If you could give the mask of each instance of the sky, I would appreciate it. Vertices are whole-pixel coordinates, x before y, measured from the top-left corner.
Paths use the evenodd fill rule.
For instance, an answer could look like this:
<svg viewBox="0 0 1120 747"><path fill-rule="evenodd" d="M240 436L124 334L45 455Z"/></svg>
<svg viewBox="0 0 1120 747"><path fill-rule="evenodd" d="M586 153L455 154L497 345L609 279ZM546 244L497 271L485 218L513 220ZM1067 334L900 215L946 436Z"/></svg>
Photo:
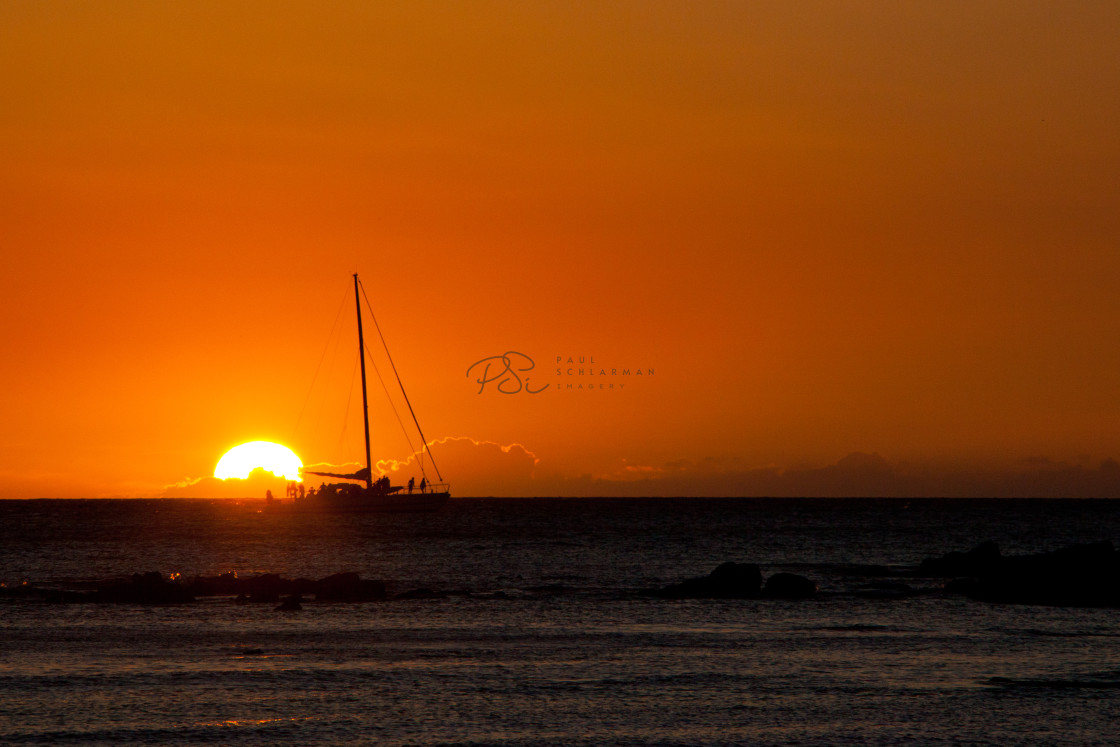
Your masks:
<svg viewBox="0 0 1120 747"><path fill-rule="evenodd" d="M214 495L233 489L210 477L220 456L240 442L268 439L291 447L306 464L353 464L363 459L355 380L353 272L361 281L439 468L455 495L1120 495L1120 81L1120 6L1112 2L408 2L68 2L8 0L0 4L0 416L0 498ZM395 476L416 473L418 437L406 440L390 408L370 401L373 459ZM519 378L481 383L508 354Z"/></svg>

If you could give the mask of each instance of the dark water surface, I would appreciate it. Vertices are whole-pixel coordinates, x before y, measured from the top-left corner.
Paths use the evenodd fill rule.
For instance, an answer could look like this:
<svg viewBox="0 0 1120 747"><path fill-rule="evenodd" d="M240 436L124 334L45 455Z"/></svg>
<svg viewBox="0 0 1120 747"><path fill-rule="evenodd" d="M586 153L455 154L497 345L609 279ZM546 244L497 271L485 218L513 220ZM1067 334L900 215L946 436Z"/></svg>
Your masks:
<svg viewBox="0 0 1120 747"><path fill-rule="evenodd" d="M939 744L1120 744L1120 611L987 604L937 592L938 581L905 576L922 558L996 539L1005 554L1047 551L1067 544L1120 538L1120 503L1107 501L763 500L460 500L433 515L308 517L260 514L258 504L197 501L0 501L0 582L63 586L148 570L190 575L277 573L314 578L345 570L387 581L391 592L422 588L456 592L444 598L355 604L308 603L296 614L215 597L180 606L54 604L0 597L0 743L7 744ZM640 596L638 590L704 574L724 560L758 562L766 575L788 569L817 580L822 592L811 600L662 600ZM851 564L889 565L890 574L930 593L897 600L869 600L856 594L866 579L849 573Z"/></svg>

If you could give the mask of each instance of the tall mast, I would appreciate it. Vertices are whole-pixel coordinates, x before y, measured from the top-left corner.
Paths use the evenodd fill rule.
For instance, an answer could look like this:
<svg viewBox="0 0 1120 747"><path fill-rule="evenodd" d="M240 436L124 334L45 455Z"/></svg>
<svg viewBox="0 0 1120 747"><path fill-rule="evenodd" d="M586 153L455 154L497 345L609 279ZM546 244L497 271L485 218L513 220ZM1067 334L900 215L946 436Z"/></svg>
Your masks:
<svg viewBox="0 0 1120 747"><path fill-rule="evenodd" d="M366 373L364 354L364 348L361 307L360 303L358 273L353 273L354 280L355 298L357 313L359 349L363 403L363 416L366 465L366 486L369 490L372 486L372 473L370 451L370 446Z"/></svg>

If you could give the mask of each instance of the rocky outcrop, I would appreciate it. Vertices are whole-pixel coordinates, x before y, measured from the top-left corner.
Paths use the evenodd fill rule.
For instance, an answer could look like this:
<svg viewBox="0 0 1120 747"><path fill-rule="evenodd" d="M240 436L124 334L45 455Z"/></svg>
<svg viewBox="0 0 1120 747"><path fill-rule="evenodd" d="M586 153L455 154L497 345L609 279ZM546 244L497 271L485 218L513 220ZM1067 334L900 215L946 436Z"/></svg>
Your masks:
<svg viewBox="0 0 1120 747"><path fill-rule="evenodd" d="M141 574L134 574L129 581L114 583L102 586L92 593L90 601L105 603L147 604L179 604L193 602L194 597L190 590L182 585L165 579L159 571L154 571Z"/></svg>
<svg viewBox="0 0 1120 747"><path fill-rule="evenodd" d="M95 590L39 589L29 585L20 585L20 596L39 597L48 602L64 603L178 604L192 602L198 597L215 596L234 596L237 604L260 604L289 605L302 603L307 596L314 595L316 601L359 602L387 599L386 587L383 581L363 579L356 572L338 573L316 581L305 579L287 579L273 573L241 578L232 573L211 577L197 577L189 582L165 579L161 573L154 571L124 579L98 584Z"/></svg>
<svg viewBox="0 0 1120 747"><path fill-rule="evenodd" d="M848 593L856 597L883 600L900 599L920 594L959 595L982 601L1066 606L1120 607L1120 554L1109 541L1065 547L1048 553L1005 557L994 542L985 542L965 552L951 552L926 560L906 576L930 579L914 588L898 579L888 566L826 566L820 572L860 578L855 588L841 581L841 590L832 589L834 598ZM297 610L312 596L315 602L353 603L386 600L429 600L458 596L481 600L539 598L579 592L559 584L478 593L463 589L451 591L421 587L389 595L385 582L361 578L356 572L337 573L318 580L284 578L276 573L240 578L231 573L185 581L153 571L107 581L71 580L62 588L37 588L26 581L14 587L0 586L0 598L39 600L56 603L183 604L204 596L228 596L245 605L270 603L280 610ZM785 572L773 574L764 584L760 566L750 563L724 562L707 574L638 593L663 599L805 599L818 593L817 583L804 576Z"/></svg>
<svg viewBox="0 0 1120 747"><path fill-rule="evenodd" d="M790 573L776 573L767 580L763 592L766 597L782 599L798 599L813 596L817 591L816 583L801 575Z"/></svg>
<svg viewBox="0 0 1120 747"><path fill-rule="evenodd" d="M309 595L314 593L314 587L317 582L306 579L287 579L275 574L269 573L246 577L240 577L231 572L215 576L197 576L187 585L195 596L231 596L244 597L246 602L263 603L275 603L281 596L294 594Z"/></svg>
<svg viewBox="0 0 1120 747"><path fill-rule="evenodd" d="M314 590L316 601L357 602L382 600L386 598L386 587L383 581L361 579L357 573L351 572L345 572L331 575L315 583Z"/></svg>
<svg viewBox="0 0 1120 747"><path fill-rule="evenodd" d="M317 581L302 578L296 579L287 579L275 574L263 574L242 579L231 573L213 577L196 577L189 586L197 596L236 596L239 603L278 603L282 597L298 595L302 598L312 596L318 601L357 602L381 600L387 597L384 581L362 579L357 572L344 572L331 575Z"/></svg>
<svg viewBox="0 0 1120 747"><path fill-rule="evenodd" d="M1069 546L1047 553L1019 556L993 556L990 549L978 554L979 547L968 553L951 553L942 558L954 556L954 561L943 565L923 563L923 568L941 570L945 576L956 576L944 585L947 592L985 601L1062 606L1107 607L1120 607L1120 557L1110 541ZM959 557L985 557L982 562L960 563Z"/></svg>
<svg viewBox="0 0 1120 747"><path fill-rule="evenodd" d="M804 576L790 573L777 573L770 577L764 587L762 572L757 564L725 562L706 576L687 579L682 582L655 589L643 590L642 594L670 599L747 599L756 598L795 599L811 596L817 592L817 584Z"/></svg>
<svg viewBox="0 0 1120 747"><path fill-rule="evenodd" d="M285 598L275 609L275 611L298 611L302 610L302 596L299 594L293 594Z"/></svg>
<svg viewBox="0 0 1120 747"><path fill-rule="evenodd" d="M978 599L990 601L1065 606L1120 607L1120 558L1110 541L1066 547L1049 553L1006 558L986 573L980 575L969 595Z"/></svg>
<svg viewBox="0 0 1120 747"><path fill-rule="evenodd" d="M0 583L0 598L28 598L41 596L42 591L26 581L13 586L10 586L4 583Z"/></svg>
<svg viewBox="0 0 1120 747"><path fill-rule="evenodd" d="M682 582L653 590L645 590L649 595L672 599L695 598L749 598L758 596L762 585L762 575L758 564L738 563L728 561L722 564L706 576L688 579Z"/></svg>
<svg viewBox="0 0 1120 747"><path fill-rule="evenodd" d="M1001 555L998 545L992 541L986 541L966 552L949 552L938 558L927 558L922 561L915 574L916 576L927 577L978 576L988 572L1001 562Z"/></svg>

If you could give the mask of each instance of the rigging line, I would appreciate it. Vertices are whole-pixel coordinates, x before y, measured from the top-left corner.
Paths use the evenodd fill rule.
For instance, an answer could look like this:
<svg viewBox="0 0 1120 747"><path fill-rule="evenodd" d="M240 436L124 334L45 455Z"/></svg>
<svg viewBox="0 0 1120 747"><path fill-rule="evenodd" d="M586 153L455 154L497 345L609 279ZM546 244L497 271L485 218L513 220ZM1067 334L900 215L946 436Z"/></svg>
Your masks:
<svg viewBox="0 0 1120 747"><path fill-rule="evenodd" d="M400 378L376 318L364 289L364 285L359 282L367 308L374 323L399 386L422 441L422 450L427 450L430 460L440 482L444 481L428 447L427 442Z"/></svg>
<svg viewBox="0 0 1120 747"><path fill-rule="evenodd" d="M295 432L299 433L302 421L324 361L333 339L347 298L348 288L346 293L344 294L341 301L333 323L314 373L311 384L309 385L305 399L298 415L295 427Z"/></svg>
<svg viewBox="0 0 1120 747"><path fill-rule="evenodd" d="M386 384L368 347L366 350L366 357L371 364L376 374L388 401L391 409L396 418L411 453L415 453L415 449L412 444L406 428L400 415L398 409L393 401ZM421 470L423 475L423 470L421 465Z"/></svg>

